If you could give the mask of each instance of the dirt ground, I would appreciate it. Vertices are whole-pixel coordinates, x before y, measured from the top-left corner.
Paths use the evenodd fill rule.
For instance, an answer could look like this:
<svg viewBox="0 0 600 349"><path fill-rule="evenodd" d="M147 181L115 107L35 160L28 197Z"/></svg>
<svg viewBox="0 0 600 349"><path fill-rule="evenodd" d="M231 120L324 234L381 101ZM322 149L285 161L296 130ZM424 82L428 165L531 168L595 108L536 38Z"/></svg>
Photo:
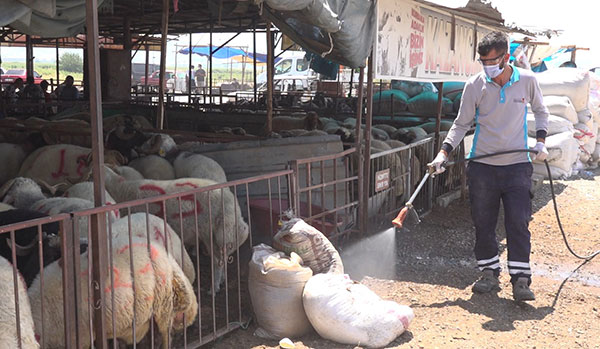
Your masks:
<svg viewBox="0 0 600 349"><path fill-rule="evenodd" d="M504 264L501 279L502 291L498 294L476 295L471 292L471 285L479 276L472 252L474 241L474 229L471 223L468 201L455 201L447 208L437 208L423 219L422 223L397 232L391 230L371 237L354 246L347 246L341 251L346 270L355 280L360 280L383 298L411 306L415 313L415 318L406 332L390 344L389 348L600 348L600 256L586 263L570 255L563 242L554 214L548 180L536 191L533 203L534 214L530 227L532 235L532 289L536 295L536 301L518 305L512 299L512 292L506 267L505 237L502 213L499 219L498 236L501 247L501 259ZM554 183L562 222L573 249L582 255L600 249L600 170L594 170L588 178L577 177ZM252 335L258 324L254 321L247 330L238 330L209 345L214 348L278 348L278 342L261 339ZM297 348L355 348L321 339L315 332L302 338L293 338Z"/></svg>

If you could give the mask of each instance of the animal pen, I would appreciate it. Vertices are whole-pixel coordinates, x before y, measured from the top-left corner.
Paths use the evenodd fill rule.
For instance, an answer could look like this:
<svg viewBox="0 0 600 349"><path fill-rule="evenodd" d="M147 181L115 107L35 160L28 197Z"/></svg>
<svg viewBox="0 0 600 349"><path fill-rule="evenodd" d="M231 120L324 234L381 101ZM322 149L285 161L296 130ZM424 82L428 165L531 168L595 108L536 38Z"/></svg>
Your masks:
<svg viewBox="0 0 600 349"><path fill-rule="evenodd" d="M441 101L442 87L440 83L437 114L424 117L421 121L436 120L435 135L407 145L376 153L371 153L371 128L373 124L373 91L375 71L373 52L359 65L359 81L349 83L350 109L339 114L355 116L359 126L365 117L365 133L358 126L353 141L344 144L344 148L329 154L290 159L280 168L201 187L193 183L178 182L186 191L167 193L160 187L145 187L156 196L105 205L104 137L102 130L103 107L125 110L141 108L155 126L155 131L201 142L234 142L248 139L243 136L217 135L187 131L201 129L201 115L211 122L232 125L246 121L256 129L266 121L267 130L275 113L306 111L292 106L273 106L273 100L282 97L273 94L274 33L270 22L275 22L281 31L309 47L326 52L330 44L300 37L279 17L283 12L245 2L190 0L153 2L148 4L127 0L107 1L99 16L97 0L86 0L86 36L77 40L33 38L10 27L5 28L1 37L15 45L27 45L28 73L33 71L32 45L67 44L86 48L85 90L90 102L80 103L91 115L91 132L47 127L54 133L88 136L92 149L91 164L94 186L95 208L7 225L0 228L0 236L6 236L12 252L12 287L17 338L24 338L22 302L17 266L19 247L14 236L27 227L35 229L40 275L29 290L37 340L42 347L88 347L92 342L97 348L119 347L116 338L134 345L144 337L145 344L153 348L158 337L173 348L197 348L239 328L247 328L253 313L247 288L247 270L252 246L262 242L270 243L281 222L291 215L301 217L321 231L337 246L381 228L381 222L389 222L413 191L440 142ZM253 104L223 103L223 91L213 85L212 56L239 34L252 30L256 57L256 32L267 35L267 92L257 91L255 59L253 70L254 89L243 98ZM208 87L201 93L193 92L189 79L186 102L175 102L176 93L166 93L164 86L167 33L190 34L189 47L193 46L191 33L207 30L210 36ZM126 51L127 63L131 58L131 50L161 49L161 75L157 94L132 91L129 82L109 90L109 80L101 66L110 71L111 61L98 51L101 45ZM464 168L456 167L431 182L415 205L421 215L430 211L436 197L464 187ZM60 224L60 259L44 266L44 226L50 223ZM220 46L213 45L213 32L234 32L233 37ZM23 132L33 125L3 121L1 127ZM298 97L312 102L321 97L309 92ZM344 98L337 93L333 97L336 113ZM340 53L333 48L332 61L340 60ZM172 304L165 314L161 301ZM161 43L151 35L161 31ZM133 17L131 10L140 10L143 15ZM239 119L225 114L239 111ZM264 118L257 117L257 111L265 111ZM194 118L183 115L189 112L197 113ZM190 54L188 68L190 77L192 59ZM465 152L461 144L458 157ZM229 226L223 222L233 219Z"/></svg>

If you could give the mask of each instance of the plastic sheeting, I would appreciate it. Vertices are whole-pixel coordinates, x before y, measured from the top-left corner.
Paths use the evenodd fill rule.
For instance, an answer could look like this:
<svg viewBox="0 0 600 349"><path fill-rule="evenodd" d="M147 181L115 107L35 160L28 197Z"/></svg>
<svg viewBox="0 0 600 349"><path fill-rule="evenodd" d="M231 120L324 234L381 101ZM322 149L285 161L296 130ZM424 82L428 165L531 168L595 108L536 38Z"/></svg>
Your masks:
<svg viewBox="0 0 600 349"><path fill-rule="evenodd" d="M269 7L264 9L269 18L276 24L279 29L307 50L319 53L322 57L337 63L354 68L365 66L365 62L371 51L376 31L376 8L375 3L368 0L302 0L298 1L284 0L256 0L256 2L265 4Z"/></svg>
<svg viewBox="0 0 600 349"><path fill-rule="evenodd" d="M46 38L61 37L72 37L82 32L85 24L85 0L46 0L42 1L28 0L2 0L2 11L0 11L0 26L9 26L25 34L38 36ZM103 2L103 0L98 0L99 7Z"/></svg>

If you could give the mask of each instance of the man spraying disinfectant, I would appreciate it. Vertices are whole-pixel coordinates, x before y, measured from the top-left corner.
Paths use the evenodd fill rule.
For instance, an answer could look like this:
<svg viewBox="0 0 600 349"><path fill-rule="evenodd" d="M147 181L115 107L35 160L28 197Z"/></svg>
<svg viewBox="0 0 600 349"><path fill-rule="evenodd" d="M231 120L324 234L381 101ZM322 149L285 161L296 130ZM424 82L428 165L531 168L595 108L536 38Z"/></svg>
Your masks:
<svg viewBox="0 0 600 349"><path fill-rule="evenodd" d="M531 71L520 69L508 64L510 55L507 36L501 32L492 32L481 39L477 48L484 71L469 79L464 88L459 112L438 154L429 165L432 176L444 172L449 153L459 144L474 122L476 126L467 172L472 217L476 233L474 253L483 276L472 286L473 292L480 293L496 292L500 290L499 274L501 269L495 231L501 201L504 207L508 255L508 267L513 289L513 298L517 301L528 301L536 299L530 288L531 280L530 257L531 245L528 225L532 214L530 193L533 168L531 160L544 160L548 154L545 145L548 123L548 111L544 104L539 84ZM527 144L527 105L530 104L535 117L537 145L529 151ZM406 214L403 209L395 221L395 225L400 225Z"/></svg>

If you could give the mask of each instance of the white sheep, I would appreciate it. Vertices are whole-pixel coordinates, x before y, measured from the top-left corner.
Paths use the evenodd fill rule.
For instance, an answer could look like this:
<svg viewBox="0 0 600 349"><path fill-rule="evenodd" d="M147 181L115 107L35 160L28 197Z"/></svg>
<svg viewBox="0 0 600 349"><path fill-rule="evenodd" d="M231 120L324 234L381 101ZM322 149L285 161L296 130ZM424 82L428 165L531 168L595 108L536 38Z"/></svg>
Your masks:
<svg viewBox="0 0 600 349"><path fill-rule="evenodd" d="M24 208L33 210L44 213L48 215L53 215L61 213L69 213L89 209L94 207L94 203L88 200L74 197L64 197L46 198L42 191L40 186L33 180L29 178L18 177L6 183L0 189L0 197L4 203L12 205L17 208ZM87 217L84 217L79 224L80 239L87 240L88 232L88 226ZM118 212L112 210L107 217L108 221L113 222L117 219Z"/></svg>
<svg viewBox="0 0 600 349"><path fill-rule="evenodd" d="M39 148L26 157L18 173L18 176L32 178L42 181L51 185L63 183L68 180L71 181L79 181L86 177L90 168L91 155L92 149L70 144L57 144L55 145L50 145ZM113 164L116 166L124 163L125 159L120 153L108 149L104 155L105 163Z"/></svg>
<svg viewBox="0 0 600 349"><path fill-rule="evenodd" d="M51 185L61 183L68 179L79 179L84 177L89 170L87 160L90 153L91 149L69 144L48 145L37 149L26 158L19 171L18 176L39 179Z"/></svg>
<svg viewBox="0 0 600 349"><path fill-rule="evenodd" d="M63 194L64 197L68 197L84 199L94 203L94 184L91 182L81 182L73 185L68 188ZM116 202L109 193L105 189L105 205L112 205L116 204ZM120 215L118 210L114 210L113 212L117 220L120 216Z"/></svg>
<svg viewBox="0 0 600 349"><path fill-rule="evenodd" d="M168 135L159 133L150 133L149 136L150 136L143 144L135 148L138 152L145 155L156 154L162 157L170 157L177 152L177 145L173 139L173 138Z"/></svg>
<svg viewBox="0 0 600 349"><path fill-rule="evenodd" d="M0 171L0 185L13 178L17 175L21 166L27 155L24 149L20 145L7 143L0 143L0 164L2 164L2 171Z"/></svg>
<svg viewBox="0 0 600 349"><path fill-rule="evenodd" d="M17 335L14 284L12 264L2 257L0 257L0 348L19 348L19 340ZM21 348L28 349L39 348L39 345L35 337L34 326L27 288L24 283L23 279L19 275L18 288L19 319L21 335Z"/></svg>
<svg viewBox="0 0 600 349"><path fill-rule="evenodd" d="M129 226L131 226L131 233L132 237L146 239L159 244L164 247L168 245L167 251L178 263L186 276L192 283L195 279L195 270L191 258L184 248L182 258L182 243L176 232L161 218L154 215L139 212L126 216L116 221L110 225L109 238L113 244L120 244L124 245L129 243ZM165 235L165 226L168 233Z"/></svg>
<svg viewBox="0 0 600 349"><path fill-rule="evenodd" d="M104 289L105 299L107 337L124 340L128 344L133 344L134 302L135 306L136 331L135 336L137 343L145 336L151 325L152 315L163 340L163 348L167 348L168 338L171 327L179 331L184 329L183 318L187 326L193 323L198 311L198 304L192 285L177 263L160 244L154 243L147 244L145 239L135 237L131 245L113 245L112 252L113 258L112 277L115 283L111 283L111 273L109 269ZM43 326L45 335L44 342L48 348L65 348L64 330L54 330L64 328L62 276L62 268L57 261L44 268L44 291L41 297L39 276L34 281L28 291L31 300L33 319L37 333L40 334ZM88 252L81 254L81 273L79 278L82 292L82 297L79 309L79 325L82 330L81 342L82 348L89 348L89 328ZM43 325L41 312L42 298L44 303L44 321ZM116 326L113 330L112 321L114 314ZM113 293L115 301L114 309L112 299ZM130 258L130 252L133 256L133 264ZM135 295L133 288L135 283Z"/></svg>
<svg viewBox="0 0 600 349"><path fill-rule="evenodd" d="M183 151L178 155L174 161L174 165L176 178L201 178L210 179L218 183L225 183L227 180L225 172L219 163L212 159L204 155Z"/></svg>
<svg viewBox="0 0 600 349"><path fill-rule="evenodd" d="M144 176L135 169L129 166L119 166L114 168L114 172L115 172L123 177L127 180L140 180L145 179Z"/></svg>
<svg viewBox="0 0 600 349"><path fill-rule="evenodd" d="M157 155L148 155L146 156L140 157L129 162L127 165L136 170L146 179L164 180L168 180L176 178L175 174L175 170L169 161Z"/></svg>
<svg viewBox="0 0 600 349"><path fill-rule="evenodd" d="M243 219L238 201L228 187L224 188L207 192L183 196L181 200L171 199L165 202L166 211L163 211L163 204L159 202L149 205L149 212L161 218L166 216L167 222L181 237L185 245L192 248L196 246L196 231L206 251L211 252L211 227L212 229L212 257L215 263L215 291L219 290L220 286L224 281L225 258L235 252L247 238L249 233L248 226ZM194 178L183 178L167 181L147 180L127 181L105 166L105 178L106 188L118 202L129 201L161 195L175 193L216 184L213 180ZM133 212L145 211L145 205L131 208ZM183 231L180 225L180 216L182 220ZM210 210L207 206L210 199Z"/></svg>
<svg viewBox="0 0 600 349"><path fill-rule="evenodd" d="M3 203L0 202L0 212L7 211L13 209L15 208L11 205Z"/></svg>

